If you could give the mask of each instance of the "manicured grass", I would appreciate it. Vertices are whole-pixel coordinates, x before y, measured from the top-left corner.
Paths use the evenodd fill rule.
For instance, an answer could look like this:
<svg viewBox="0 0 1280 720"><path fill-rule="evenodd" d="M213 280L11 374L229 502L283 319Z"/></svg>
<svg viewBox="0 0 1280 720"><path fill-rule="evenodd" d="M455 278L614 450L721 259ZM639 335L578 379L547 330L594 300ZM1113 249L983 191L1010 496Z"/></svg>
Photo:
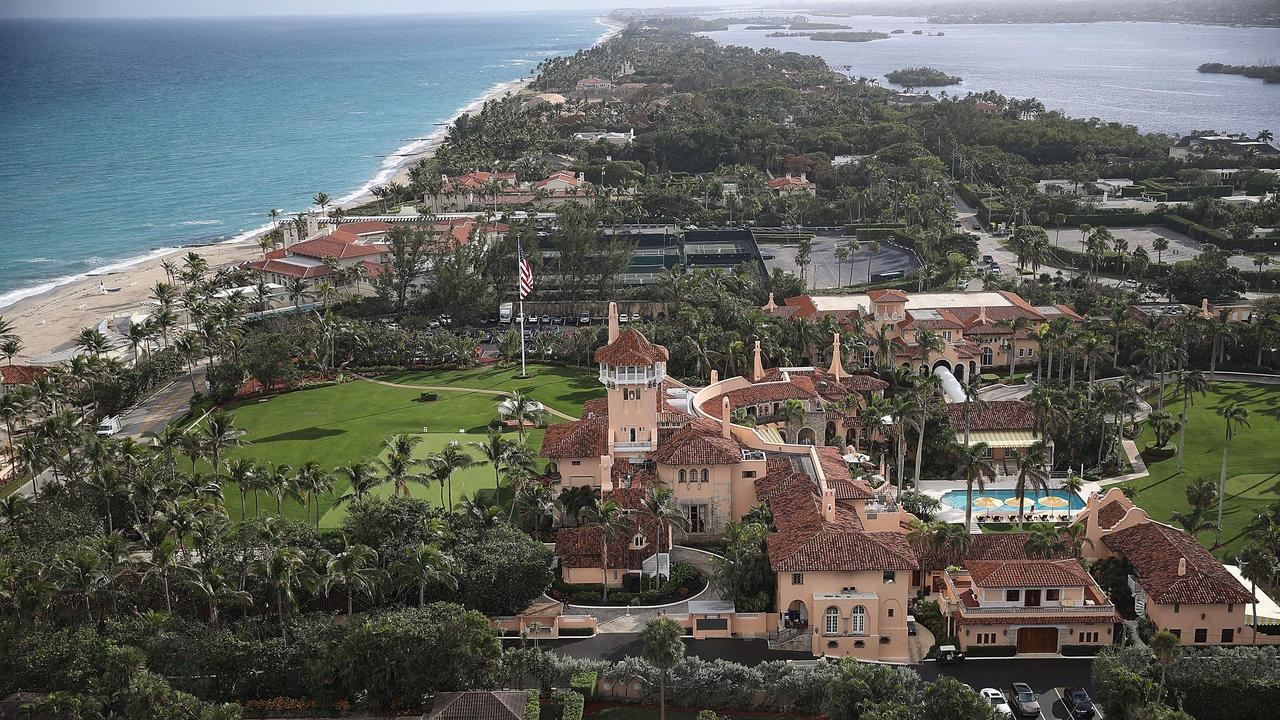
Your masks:
<svg viewBox="0 0 1280 720"><path fill-rule="evenodd" d="M1150 476L1124 484L1138 491L1137 503L1156 520L1169 523L1172 511L1189 511L1184 492L1186 484L1197 477L1208 477L1216 483L1220 472L1225 425L1219 411L1230 402L1236 402L1248 408L1250 426L1237 429L1230 447L1227 488L1223 512L1222 547L1213 550L1218 557L1232 558L1244 545L1243 528L1266 505L1280 497L1280 414L1280 386L1231 383L1216 383L1210 392L1195 399L1188 412L1184 473L1176 474L1177 456L1148 463ZM1154 442L1151 430L1147 427L1137 442L1140 450ZM1213 549L1214 533L1206 530L1197 537L1205 546ZM1166 400L1166 408L1175 415L1182 406L1171 394ZM1209 520L1217 518L1215 506L1209 513Z"/></svg>
<svg viewBox="0 0 1280 720"><path fill-rule="evenodd" d="M328 470L358 462L370 462L380 457L382 441L394 434L415 434L426 438L415 453L421 457L440 450L448 441L483 441L490 421L496 417L497 396L467 391L463 388L524 389L535 399L576 417L584 400L604 392L590 372L531 366L532 379L518 381L507 367L433 373L403 373L383 380L407 384L458 387L457 391L440 391L438 401L419 402L420 390L389 386L362 380L334 386L288 393L260 401L251 399L229 407L237 426L247 431L243 438L246 444L229 451L228 458L249 457L260 463L284 463L294 468L313 460ZM457 471L453 478L453 498L455 505L464 495L493 494L493 470L489 465ZM336 527L347 512L344 508L333 509L334 500L349 488L340 480L333 492L320 498L321 528ZM299 520L308 517L302 504L287 498L280 505L280 515ZM237 487L226 487L225 508L232 517L240 518L241 500ZM426 487L414 485L410 493L439 504L439 486ZM276 514L277 500L259 492L258 512ZM536 449L541 444L542 430L527 432L529 444ZM254 515L254 498L248 493L246 515ZM378 488L379 495L391 495L390 485ZM560 418L548 417L548 423L564 422Z"/></svg>
<svg viewBox="0 0 1280 720"><path fill-rule="evenodd" d="M594 369L528 364L529 378L518 378L519 366L494 366L452 371L408 371L379 376L377 379L400 384L448 386L512 392L520 390L550 407L574 416L578 415L585 401L602 395L603 391Z"/></svg>

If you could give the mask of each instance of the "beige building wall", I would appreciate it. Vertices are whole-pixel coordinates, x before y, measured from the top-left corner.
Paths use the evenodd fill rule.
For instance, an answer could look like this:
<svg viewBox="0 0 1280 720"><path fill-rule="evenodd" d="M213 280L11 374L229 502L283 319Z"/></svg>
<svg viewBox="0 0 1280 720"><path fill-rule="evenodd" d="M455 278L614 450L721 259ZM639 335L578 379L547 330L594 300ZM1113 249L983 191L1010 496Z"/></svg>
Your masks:
<svg viewBox="0 0 1280 720"><path fill-rule="evenodd" d="M1223 644L1249 643L1252 635L1247 625L1245 605L1218 604L1206 605L1175 605L1151 602L1148 598L1145 613L1160 630L1167 630L1179 636L1183 645L1204 644L1214 645ZM1204 630L1203 642L1196 643L1197 630ZM1223 630L1231 630L1231 639L1224 639Z"/></svg>
<svg viewBox="0 0 1280 720"><path fill-rule="evenodd" d="M893 571L893 582L887 582L884 571L780 573L777 578L778 609L780 613L803 606L802 614L808 618L813 654L817 656L850 656L865 660L886 660L903 661L909 658L906 621L910 580L910 570ZM861 633L852 632L852 612L859 606L865 608L865 625ZM825 618L829 608L837 608L840 618L836 633L827 633ZM844 588L853 588L856 592L844 593Z"/></svg>

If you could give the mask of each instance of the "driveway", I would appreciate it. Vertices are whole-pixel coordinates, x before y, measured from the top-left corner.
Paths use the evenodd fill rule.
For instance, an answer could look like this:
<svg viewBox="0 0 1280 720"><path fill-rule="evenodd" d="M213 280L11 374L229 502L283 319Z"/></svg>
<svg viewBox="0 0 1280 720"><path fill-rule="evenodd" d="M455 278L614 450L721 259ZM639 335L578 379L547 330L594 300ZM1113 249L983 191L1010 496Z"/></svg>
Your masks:
<svg viewBox="0 0 1280 720"><path fill-rule="evenodd" d="M651 619L665 615L684 615L688 613L688 601L657 607L598 607L565 604L566 614L582 614L595 616L599 623L597 632L604 634L624 634L637 633ZM674 546L671 551L671 563L681 562L693 565L708 579L708 587L689 600L709 601L721 599L721 595L710 581L715 572L710 553L682 546Z"/></svg>

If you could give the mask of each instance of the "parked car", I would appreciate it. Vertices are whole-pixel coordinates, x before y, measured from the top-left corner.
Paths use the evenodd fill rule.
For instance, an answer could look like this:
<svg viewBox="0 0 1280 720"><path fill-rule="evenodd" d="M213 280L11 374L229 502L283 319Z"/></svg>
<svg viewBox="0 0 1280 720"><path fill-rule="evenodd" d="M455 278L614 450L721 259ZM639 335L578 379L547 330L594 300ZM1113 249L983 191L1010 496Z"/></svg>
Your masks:
<svg viewBox="0 0 1280 720"><path fill-rule="evenodd" d="M541 323L549 325L552 323L552 319L549 314L545 314L541 316Z"/></svg>
<svg viewBox="0 0 1280 720"><path fill-rule="evenodd" d="M767 261L776 259L776 255L771 253L761 253L761 258Z"/></svg>
<svg viewBox="0 0 1280 720"><path fill-rule="evenodd" d="M631 322L641 322L641 317L639 313L631 313L630 318Z"/></svg>
<svg viewBox="0 0 1280 720"><path fill-rule="evenodd" d="M1004 695L1000 690L993 688L984 688L980 691L980 695L989 702L998 712L1007 717L1013 717L1013 712Z"/></svg>
<svg viewBox="0 0 1280 720"><path fill-rule="evenodd" d="M1041 714L1037 696L1027 683L1012 683L1009 703L1016 714L1037 717Z"/></svg>
<svg viewBox="0 0 1280 720"><path fill-rule="evenodd" d="M582 313L580 316L578 321L580 325L589 325L591 322L591 316L587 313Z"/></svg>
<svg viewBox="0 0 1280 720"><path fill-rule="evenodd" d="M121 423L118 416L111 416L101 420L96 429L96 434L101 437L108 437L118 433L121 429Z"/></svg>
<svg viewBox="0 0 1280 720"><path fill-rule="evenodd" d="M1063 693L1063 702L1071 716L1075 718L1093 718L1096 714L1093 702L1084 689L1080 687L1067 687Z"/></svg>
<svg viewBox="0 0 1280 720"><path fill-rule="evenodd" d="M982 255L981 262L985 264L995 264L993 256L988 254L989 255Z"/></svg>
<svg viewBox="0 0 1280 720"><path fill-rule="evenodd" d="M907 615L907 624L908 632L909 636L916 636L918 631L917 629L916 618L912 615Z"/></svg>

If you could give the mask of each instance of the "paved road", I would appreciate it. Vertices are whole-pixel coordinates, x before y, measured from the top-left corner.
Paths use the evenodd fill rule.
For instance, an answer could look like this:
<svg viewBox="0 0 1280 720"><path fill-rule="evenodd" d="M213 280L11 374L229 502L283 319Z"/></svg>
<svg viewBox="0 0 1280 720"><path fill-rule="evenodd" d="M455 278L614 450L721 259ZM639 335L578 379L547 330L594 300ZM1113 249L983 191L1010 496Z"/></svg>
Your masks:
<svg viewBox="0 0 1280 720"><path fill-rule="evenodd" d="M688 613L688 601L658 608L598 607L565 604L565 611L570 614L586 614L595 616L599 622L598 632L602 634L629 634L638 632L650 619L664 615L684 615ZM714 574L712 558L708 553L681 546L675 546L671 551L671 564L682 562L695 566L709 580ZM689 599L703 601L712 601L721 599L721 595L710 581L704 591Z"/></svg>
<svg viewBox="0 0 1280 720"><path fill-rule="evenodd" d="M1067 720L1072 717L1060 698L1064 687L1079 686L1093 694L1091 678L1092 658L1055 658L993 658L971 659L955 665L939 665L935 662L928 662L916 668L924 679L932 681L943 675L952 677L978 690L990 687L999 689L1007 695L1013 682L1025 682L1040 695L1041 717L1045 720ZM1100 713L1094 717L1102 718Z"/></svg>

